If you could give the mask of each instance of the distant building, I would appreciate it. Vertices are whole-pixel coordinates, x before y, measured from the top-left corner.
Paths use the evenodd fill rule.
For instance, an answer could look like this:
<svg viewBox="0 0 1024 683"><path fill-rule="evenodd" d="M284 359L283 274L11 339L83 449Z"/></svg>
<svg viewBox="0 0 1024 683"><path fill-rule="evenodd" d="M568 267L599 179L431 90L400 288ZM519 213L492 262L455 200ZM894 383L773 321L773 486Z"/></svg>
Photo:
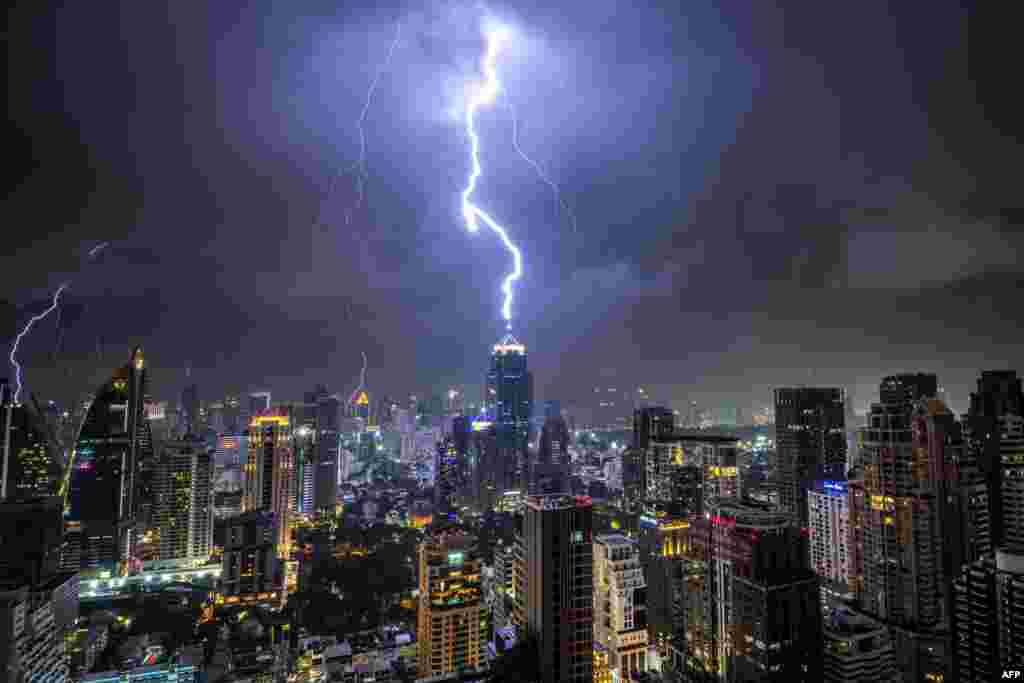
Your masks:
<svg viewBox="0 0 1024 683"><path fill-rule="evenodd" d="M843 390L838 388L815 388L804 387L775 389L776 456L774 466L781 508L796 515L802 525L807 525L807 491L819 480L844 478L846 474L847 448L845 429L845 399Z"/></svg>
<svg viewBox="0 0 1024 683"><path fill-rule="evenodd" d="M478 666L485 661L489 627L481 580L482 562L478 551L476 538L456 527L443 527L427 534L419 550L418 666L418 677L423 678L443 675Z"/></svg>
<svg viewBox="0 0 1024 683"><path fill-rule="evenodd" d="M608 667L617 672L620 680L630 680L633 673L645 672L648 641L646 596L647 587L637 542L625 536L614 534L596 537L593 544L594 562L594 613L593 626L594 644L604 646L609 653Z"/></svg>
<svg viewBox="0 0 1024 683"><path fill-rule="evenodd" d="M165 443L157 464L155 480L156 499L154 507L156 525L160 533L159 560L185 560L204 561L209 559L212 549L213 522L212 457L204 442L192 440Z"/></svg>
<svg viewBox="0 0 1024 683"><path fill-rule="evenodd" d="M523 523L523 558L525 601L525 630L538 640L540 654L539 666L543 683L591 683L593 678L593 571L592 504L589 498L563 495L528 496Z"/></svg>

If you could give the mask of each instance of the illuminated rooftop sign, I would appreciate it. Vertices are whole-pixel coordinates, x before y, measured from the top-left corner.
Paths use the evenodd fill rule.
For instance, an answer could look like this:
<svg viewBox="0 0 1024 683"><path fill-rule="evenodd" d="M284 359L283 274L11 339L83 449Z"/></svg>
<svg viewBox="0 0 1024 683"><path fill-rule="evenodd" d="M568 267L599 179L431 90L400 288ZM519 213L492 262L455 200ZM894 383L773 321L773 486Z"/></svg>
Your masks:
<svg viewBox="0 0 1024 683"><path fill-rule="evenodd" d="M367 392L363 391L359 395L356 400L356 404L359 405L364 406L369 404L369 400Z"/></svg>
<svg viewBox="0 0 1024 683"><path fill-rule="evenodd" d="M838 481L825 481L823 485L825 490L828 491L840 493L847 493L847 486L846 482Z"/></svg>
<svg viewBox="0 0 1024 683"><path fill-rule="evenodd" d="M271 424L275 424L279 426L288 426L291 422L287 416L279 415L268 415L266 416L257 416L252 418L251 425L253 427L259 427Z"/></svg>
<svg viewBox="0 0 1024 683"><path fill-rule="evenodd" d="M485 431L491 427L493 423L489 421L483 420L479 420L477 421L473 421L472 426L473 431L478 432Z"/></svg>

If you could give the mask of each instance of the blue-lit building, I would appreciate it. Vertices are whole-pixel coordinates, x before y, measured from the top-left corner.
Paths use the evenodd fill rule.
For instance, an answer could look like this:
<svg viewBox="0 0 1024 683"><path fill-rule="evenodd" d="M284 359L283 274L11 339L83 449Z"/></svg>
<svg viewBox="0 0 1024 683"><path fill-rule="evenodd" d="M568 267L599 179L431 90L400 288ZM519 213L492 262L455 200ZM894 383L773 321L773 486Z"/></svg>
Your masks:
<svg viewBox="0 0 1024 683"><path fill-rule="evenodd" d="M79 432L63 490L67 523L67 543L61 565L67 570L80 570L85 574L100 572L125 573L131 561L136 514L143 495L144 482L140 475L153 457L150 429L144 410L144 399L147 390L145 360L141 349L135 349L128 364L118 369L109 381L99 388Z"/></svg>
<svg viewBox="0 0 1024 683"><path fill-rule="evenodd" d="M508 467L503 469L513 475L510 480L505 476L499 477L501 486L507 489L520 485L526 468L528 443L530 436L530 421L533 411L533 387L532 376L528 369L526 347L511 334L508 334L493 346L486 386L486 405L493 424L497 457L502 461L508 461Z"/></svg>
<svg viewBox="0 0 1024 683"><path fill-rule="evenodd" d="M195 662L179 662L162 665L139 667L124 671L111 671L88 674L81 679L81 683L199 683L203 680L202 673Z"/></svg>

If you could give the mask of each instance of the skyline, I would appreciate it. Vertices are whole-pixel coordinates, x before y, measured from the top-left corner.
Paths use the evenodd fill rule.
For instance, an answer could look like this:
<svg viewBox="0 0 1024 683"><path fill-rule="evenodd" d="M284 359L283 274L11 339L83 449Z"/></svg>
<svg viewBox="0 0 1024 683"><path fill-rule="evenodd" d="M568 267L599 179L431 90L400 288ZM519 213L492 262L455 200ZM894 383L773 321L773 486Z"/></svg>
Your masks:
<svg viewBox="0 0 1024 683"><path fill-rule="evenodd" d="M524 34L505 71L522 147L546 169L580 219L575 236L549 188L513 150L512 117L499 107L481 121L494 184L483 188L488 207L514 219L531 270L519 289L516 334L530 346L539 397L582 397L595 386L631 383L680 402L768 404L772 388L796 384L849 387L862 411L879 377L903 371L935 371L961 412L977 369L1019 368L1024 322L1014 296L1021 288L1019 210L1011 182L1021 149L1009 141L1014 108L1000 94L1000 42L977 39L996 30L1000 20L945 6L935 8L929 35L915 35L913 10L870 4L835 12L813 7L796 16L765 5L728 9L570 5L559 10L529 3L492 9ZM187 365L210 387L272 387L293 398L321 380L346 391L370 348L369 381L382 393L477 382L485 350L500 335L494 274L508 262L494 240L467 240L457 215L467 147L447 109L481 56L478 29L455 4L338 9L325 2L298 14L278 8L173 8L166 24L134 9L20 8L10 18L21 27L9 48L29 57L13 78L10 118L25 179L9 187L6 209L14 225L30 220L33 229L14 232L0 262L5 343L70 278L58 333L54 318L34 328L24 352L30 387L51 396L71 378L84 394L136 343L148 348L159 393L177 394ZM366 118L366 209L347 226L343 210L357 198L355 184L340 182L320 228L309 225L332 169L344 169L361 149L352 124L392 42L399 13L409 22ZM86 251L109 241L85 271ZM875 36L872 51L855 43L868 30Z"/></svg>

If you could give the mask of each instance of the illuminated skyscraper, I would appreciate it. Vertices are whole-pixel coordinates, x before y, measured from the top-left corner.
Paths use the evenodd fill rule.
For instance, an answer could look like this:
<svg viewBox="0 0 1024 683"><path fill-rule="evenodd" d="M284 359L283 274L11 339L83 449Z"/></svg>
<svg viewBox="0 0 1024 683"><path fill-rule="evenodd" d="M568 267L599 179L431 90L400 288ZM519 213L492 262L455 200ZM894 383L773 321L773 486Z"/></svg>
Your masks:
<svg viewBox="0 0 1024 683"><path fill-rule="evenodd" d="M251 417L249 436L249 456L244 469L243 496L243 512L260 511L272 512L276 519L278 551L282 557L287 557L291 534L291 513L295 505L295 466L291 411L286 408Z"/></svg>
<svg viewBox="0 0 1024 683"><path fill-rule="evenodd" d="M54 495L59 487L61 470L57 457L55 435L34 399L14 406L9 402L0 401L0 457L3 467L0 481L4 483L2 497L9 499L28 498ZM0 396L5 395L4 384L0 381Z"/></svg>
<svg viewBox="0 0 1024 683"><path fill-rule="evenodd" d="M443 675L474 667L484 663L489 629L488 617L481 582L482 561L478 551L477 538L456 527L443 527L428 534L418 551L419 560L418 659L418 678L425 678Z"/></svg>
<svg viewBox="0 0 1024 683"><path fill-rule="evenodd" d="M132 556L133 532L138 499L138 474L142 460L152 459L152 446L148 422L145 418L144 399L146 388L145 360L141 349L135 349L129 363L121 368L98 390L80 430L72 457L65 494L68 526L65 567L70 570L79 569L84 573L99 571L126 571Z"/></svg>
<svg viewBox="0 0 1024 683"><path fill-rule="evenodd" d="M486 384L486 403L495 429L496 445L501 457L514 460L516 476L522 477L527 463L526 457L530 431L530 420L533 410L533 389L532 374L528 371L526 347L509 333L499 343L494 345L491 356L491 362Z"/></svg>
<svg viewBox="0 0 1024 683"><path fill-rule="evenodd" d="M807 522L807 491L814 486L815 481L827 479L833 480L845 478L846 470L845 399L843 390L836 388L805 388L781 388L775 390L776 448L775 476L778 484L780 508L794 514L805 527Z"/></svg>
<svg viewBox="0 0 1024 683"><path fill-rule="evenodd" d="M816 489L808 491L810 546L811 567L821 578L823 585L834 587L844 594L847 590L851 579L849 542L850 534L850 515L847 483L845 479L824 481Z"/></svg>
<svg viewBox="0 0 1024 683"><path fill-rule="evenodd" d="M591 683L593 679L593 622L594 618L593 529L592 501L588 498L557 494L528 497L523 520L521 574L515 593L526 593L523 603L526 632L537 639L540 653L539 667L543 683Z"/></svg>
<svg viewBox="0 0 1024 683"><path fill-rule="evenodd" d="M622 535L613 534L595 537L593 545L594 560L594 621L594 646L602 645L609 651L609 667L616 670L621 680L631 680L633 672L645 672L648 639L646 594L647 585L640 559L640 551L636 540Z"/></svg>
<svg viewBox="0 0 1024 683"><path fill-rule="evenodd" d="M155 522L160 534L160 560L207 560L211 554L213 525L212 459L211 454L203 442L196 439L166 443L157 462L155 480Z"/></svg>

